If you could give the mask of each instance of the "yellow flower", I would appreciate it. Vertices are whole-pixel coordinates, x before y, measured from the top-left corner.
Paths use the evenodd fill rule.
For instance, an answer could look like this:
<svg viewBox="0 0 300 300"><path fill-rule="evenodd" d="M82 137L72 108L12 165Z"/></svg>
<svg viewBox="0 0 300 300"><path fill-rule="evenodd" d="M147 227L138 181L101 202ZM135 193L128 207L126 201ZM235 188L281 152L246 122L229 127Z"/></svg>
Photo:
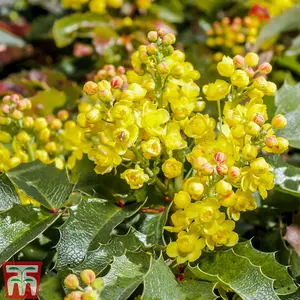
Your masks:
<svg viewBox="0 0 300 300"><path fill-rule="evenodd" d="M201 182L200 177L191 177L185 181L183 188L183 190L189 194L192 198L196 200L200 200L203 196L204 188L203 184Z"/></svg>
<svg viewBox="0 0 300 300"><path fill-rule="evenodd" d="M249 83L249 77L245 71L241 70L237 70L230 76L231 82L232 84L238 87L246 87Z"/></svg>
<svg viewBox="0 0 300 300"><path fill-rule="evenodd" d="M150 159L159 155L160 155L161 151L161 147L160 140L156 137L151 137L150 139L141 143L141 147L145 158Z"/></svg>
<svg viewBox="0 0 300 300"><path fill-rule="evenodd" d="M190 225L190 221L185 212L186 211L181 210L177 210L176 212L172 214L171 219L172 222L174 226L165 226L164 229L171 232L178 232L185 229Z"/></svg>
<svg viewBox="0 0 300 300"><path fill-rule="evenodd" d="M183 191L179 191L179 192L175 194L174 198L174 202L177 207L180 208L184 209L185 208L191 203L191 199L189 194L188 193Z"/></svg>
<svg viewBox="0 0 300 300"><path fill-rule="evenodd" d="M192 138L199 139L213 139L215 136L215 131L214 133L215 125L215 120L207 115L200 114L198 113L188 121L184 129L184 133L188 136Z"/></svg>
<svg viewBox="0 0 300 300"><path fill-rule="evenodd" d="M226 77L230 77L233 73L235 70L234 64L232 59L229 57L224 55L222 59L217 65L217 69L220 75Z"/></svg>
<svg viewBox="0 0 300 300"><path fill-rule="evenodd" d="M180 132L180 127L177 123L173 122L169 122L171 123L168 123L166 129L165 128L165 133L163 136L164 142L166 147L170 150L175 150L184 149L186 146L187 148L187 142L184 140L183 139Z"/></svg>
<svg viewBox="0 0 300 300"><path fill-rule="evenodd" d="M181 175L183 167L183 164L179 161L178 161L174 158L169 158L163 163L162 168L163 171L165 176L168 178L174 178Z"/></svg>
<svg viewBox="0 0 300 300"><path fill-rule="evenodd" d="M217 101L222 99L226 97L229 93L231 88L230 84L223 80L216 80L215 83L211 83L203 87L203 91L206 96L207 100L212 101Z"/></svg>
<svg viewBox="0 0 300 300"><path fill-rule="evenodd" d="M143 169L137 165L136 164L135 169L128 169L121 174L121 178L127 180L125 181L129 184L131 189L138 189L142 187L144 183L148 181L149 180L149 176L148 175L144 173Z"/></svg>
<svg viewBox="0 0 300 300"><path fill-rule="evenodd" d="M88 158L93 161L96 165L95 169L94 169L97 174L102 174L109 173L112 169L120 164L122 160L120 156L116 153L113 147L107 146L100 144L95 148L91 148L88 152Z"/></svg>

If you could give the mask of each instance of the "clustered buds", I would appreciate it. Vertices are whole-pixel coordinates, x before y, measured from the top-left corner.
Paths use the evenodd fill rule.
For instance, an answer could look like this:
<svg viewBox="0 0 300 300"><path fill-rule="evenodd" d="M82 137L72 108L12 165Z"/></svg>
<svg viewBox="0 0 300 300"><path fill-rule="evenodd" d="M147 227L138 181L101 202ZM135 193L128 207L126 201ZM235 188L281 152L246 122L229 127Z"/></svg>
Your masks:
<svg viewBox="0 0 300 300"><path fill-rule="evenodd" d="M85 285L85 289L80 286L80 282L78 278L75 274L70 274L65 278L64 282L65 286L68 290L73 290L63 299L68 300L96 300L100 299L100 294L104 287L104 280L100 277L96 278L96 274L91 270L87 269L80 272L80 278L81 282Z"/></svg>

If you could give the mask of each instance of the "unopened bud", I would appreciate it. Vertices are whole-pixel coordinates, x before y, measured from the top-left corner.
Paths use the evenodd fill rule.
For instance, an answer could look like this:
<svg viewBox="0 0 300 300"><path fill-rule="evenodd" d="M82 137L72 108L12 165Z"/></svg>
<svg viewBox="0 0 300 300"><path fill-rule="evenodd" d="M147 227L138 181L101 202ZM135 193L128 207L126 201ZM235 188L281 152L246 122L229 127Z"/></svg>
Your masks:
<svg viewBox="0 0 300 300"><path fill-rule="evenodd" d="M126 72L124 67L122 66L118 66L117 68L117 72L120 74L125 74L125 72Z"/></svg>
<svg viewBox="0 0 300 300"><path fill-rule="evenodd" d="M0 117L0 125L9 125L11 123L11 119L7 117L1 116Z"/></svg>
<svg viewBox="0 0 300 300"><path fill-rule="evenodd" d="M157 70L160 75L165 75L169 73L169 67L167 63L163 62L161 64L160 62L157 66Z"/></svg>
<svg viewBox="0 0 300 300"><path fill-rule="evenodd" d="M111 87L114 89L118 89L122 87L124 82L122 78L118 76L116 76L112 78L110 82Z"/></svg>
<svg viewBox="0 0 300 300"><path fill-rule="evenodd" d="M261 128L258 124L253 121L251 121L246 124L245 129L246 133L252 136L257 136L261 129Z"/></svg>
<svg viewBox="0 0 300 300"><path fill-rule="evenodd" d="M229 178L230 179L234 181L238 180L240 177L241 173L239 168L235 166L231 166L228 170L228 173L227 174Z"/></svg>
<svg viewBox="0 0 300 300"><path fill-rule="evenodd" d="M216 168L217 173L221 176L225 176L227 174L228 170L228 168L226 164L221 164L223 163L219 164Z"/></svg>
<svg viewBox="0 0 300 300"><path fill-rule="evenodd" d="M278 141L276 137L277 136L270 136L265 139L265 144L270 148L272 148L278 146Z"/></svg>
<svg viewBox="0 0 300 300"><path fill-rule="evenodd" d="M157 31L150 31L147 36L149 42L156 42L158 38L158 34Z"/></svg>
<svg viewBox="0 0 300 300"><path fill-rule="evenodd" d="M36 120L35 118L34 125L34 130L36 131L40 131L48 126L47 120L44 118L37 118Z"/></svg>
<svg viewBox="0 0 300 300"><path fill-rule="evenodd" d="M8 104L2 104L1 109L1 110L4 114L8 114L10 111L10 105Z"/></svg>
<svg viewBox="0 0 300 300"><path fill-rule="evenodd" d="M174 44L176 42L176 38L174 34L170 33L169 33L163 37L162 40L163 45L167 46L170 45Z"/></svg>
<svg viewBox="0 0 300 300"><path fill-rule="evenodd" d="M21 120L23 117L23 113L19 110L15 109L12 114L12 118L15 120Z"/></svg>
<svg viewBox="0 0 300 300"><path fill-rule="evenodd" d="M153 55L157 53L158 51L158 49L156 45L157 44L151 43L147 45L147 52L149 55Z"/></svg>
<svg viewBox="0 0 300 300"><path fill-rule="evenodd" d="M68 119L69 115L68 111L66 110L60 110L57 115L57 116L60 120L65 121Z"/></svg>
<svg viewBox="0 0 300 300"><path fill-rule="evenodd" d="M50 127L54 130L58 130L63 127L61 126L63 125L61 120L57 118L53 119L50 125Z"/></svg>
<svg viewBox="0 0 300 300"><path fill-rule="evenodd" d="M10 101L14 103L17 103L20 99L19 95L15 94L14 94L10 96Z"/></svg>
<svg viewBox="0 0 300 300"><path fill-rule="evenodd" d="M272 120L272 125L274 128L279 130L284 128L286 126L287 122L286 118L281 114L277 114L277 116L276 114Z"/></svg>
<svg viewBox="0 0 300 300"><path fill-rule="evenodd" d="M98 89L97 90L97 85L96 83L92 81L87 81L89 82L86 82L83 88L84 92L88 95L92 95L96 94Z"/></svg>
<svg viewBox="0 0 300 300"><path fill-rule="evenodd" d="M265 123L265 119L263 115L259 113L256 113L253 119L254 122L260 126L261 126Z"/></svg>
<svg viewBox="0 0 300 300"><path fill-rule="evenodd" d="M243 158L249 161L250 161L256 158L258 154L258 150L255 146L250 144L246 144L243 149L242 152Z"/></svg>
<svg viewBox="0 0 300 300"><path fill-rule="evenodd" d="M226 160L226 155L222 152L216 152L214 155L214 161L217 163L224 163Z"/></svg>
<svg viewBox="0 0 300 300"><path fill-rule="evenodd" d="M217 182L216 187L216 191L219 195L224 196L228 195L232 190L232 185L224 180L219 180L221 181Z"/></svg>
<svg viewBox="0 0 300 300"><path fill-rule="evenodd" d="M45 145L45 150L49 153L53 153L57 151L57 144L53 141L49 142Z"/></svg>
<svg viewBox="0 0 300 300"><path fill-rule="evenodd" d="M90 285L95 280L96 276L94 272L95 271L93 271L89 269L85 269L87 270L83 270L80 275L81 280L82 280L85 285Z"/></svg>
<svg viewBox="0 0 300 300"><path fill-rule="evenodd" d="M251 78L253 77L255 73L253 69L249 67L248 67L244 69L248 76Z"/></svg>
<svg viewBox="0 0 300 300"><path fill-rule="evenodd" d="M254 87L261 91L264 91L266 89L267 85L267 81L263 76L260 76L256 77L253 81Z"/></svg>
<svg viewBox="0 0 300 300"><path fill-rule="evenodd" d="M96 123L100 121L101 119L101 113L99 109L94 108L86 114L86 118L89 122L90 123Z"/></svg>
<svg viewBox="0 0 300 300"><path fill-rule="evenodd" d="M246 54L245 59L246 64L250 67L254 67L258 65L259 60L259 56L255 53L254 52L250 52Z"/></svg>
<svg viewBox="0 0 300 300"><path fill-rule="evenodd" d="M271 96L275 95L276 91L277 91L277 87L275 83L268 81L267 82L267 86L264 92L265 92L266 95Z"/></svg>
<svg viewBox="0 0 300 300"><path fill-rule="evenodd" d="M194 111L198 112L202 112L205 108L206 104L205 101L197 101L195 104Z"/></svg>
<svg viewBox="0 0 300 300"><path fill-rule="evenodd" d="M177 79L181 78L184 74L185 71L183 66L180 64L178 64L174 66L171 71L171 75L175 78Z"/></svg>
<svg viewBox="0 0 300 300"><path fill-rule="evenodd" d="M84 298L82 298L83 296L83 292L79 291L73 291L64 298L66 300L81 300Z"/></svg>
<svg viewBox="0 0 300 300"><path fill-rule="evenodd" d="M160 28L157 30L158 36L163 37L166 35L166 30L164 28Z"/></svg>
<svg viewBox="0 0 300 300"><path fill-rule="evenodd" d="M73 290L77 289L79 285L79 281L76 275L74 274L70 274L65 278L64 283L66 288L69 289Z"/></svg>
<svg viewBox="0 0 300 300"><path fill-rule="evenodd" d="M255 173L253 174L260 175L266 173L269 169L269 165L265 160L263 157L260 157L256 159L252 161L251 160L250 166L251 170Z"/></svg>
<svg viewBox="0 0 300 300"><path fill-rule="evenodd" d="M260 64L258 68L258 69L260 72L260 73L264 74L268 74L272 71L272 67L270 63L266 62L265 62L261 64Z"/></svg>
<svg viewBox="0 0 300 300"><path fill-rule="evenodd" d="M22 131L18 133L16 137L18 141L22 144L25 144L29 142L30 141L30 137L29 135L26 131Z"/></svg>
<svg viewBox="0 0 300 300"><path fill-rule="evenodd" d="M241 68L243 68L245 65L245 61L244 57L240 55L236 55L233 59L233 61L236 67Z"/></svg>
<svg viewBox="0 0 300 300"><path fill-rule="evenodd" d="M209 163L204 163L201 167L201 169L200 170L203 175L208 176L212 175L214 171L214 170L213 166Z"/></svg>
<svg viewBox="0 0 300 300"><path fill-rule="evenodd" d="M6 104L10 104L11 102L11 98L8 94L7 96L3 97L2 102Z"/></svg>

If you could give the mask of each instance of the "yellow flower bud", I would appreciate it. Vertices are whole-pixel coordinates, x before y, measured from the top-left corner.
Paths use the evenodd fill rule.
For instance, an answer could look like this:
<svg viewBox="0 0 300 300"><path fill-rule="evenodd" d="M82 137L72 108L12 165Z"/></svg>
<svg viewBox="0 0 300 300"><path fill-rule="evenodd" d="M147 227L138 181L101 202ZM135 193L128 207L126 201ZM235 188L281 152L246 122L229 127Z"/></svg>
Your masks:
<svg viewBox="0 0 300 300"><path fill-rule="evenodd" d="M55 163L55 167L60 170L63 170L65 165L63 160L60 158L56 157L54 161Z"/></svg>
<svg viewBox="0 0 300 300"><path fill-rule="evenodd" d="M121 178L126 180L126 181L130 186L131 189L138 189L142 187L144 183L148 181L149 180L149 176L148 175L144 173L143 169L141 169L137 164L135 169L128 169L121 174Z"/></svg>
<svg viewBox="0 0 300 300"><path fill-rule="evenodd" d="M12 114L12 118L15 120L21 120L23 117L23 113L19 110L15 109Z"/></svg>
<svg viewBox="0 0 300 300"><path fill-rule="evenodd" d="M164 162L162 166L162 170L164 174L167 178L174 178L181 175L183 167L183 164L175 159L176 158L169 158Z"/></svg>
<svg viewBox="0 0 300 300"><path fill-rule="evenodd" d="M111 86L109 82L105 80L101 80L98 84L97 88L98 90L98 99L101 101L105 102L109 102L111 101L113 97L111 91Z"/></svg>
<svg viewBox="0 0 300 300"><path fill-rule="evenodd" d="M249 83L249 77L247 73L245 71L241 70L237 70L231 75L230 79L232 84L238 87L246 87Z"/></svg>
<svg viewBox="0 0 300 300"><path fill-rule="evenodd" d="M225 176L227 174L228 170L228 168L226 164L219 164L216 168L217 173L221 176Z"/></svg>
<svg viewBox="0 0 300 300"><path fill-rule="evenodd" d="M243 148L242 152L243 158L249 161L252 160L256 158L258 154L258 150L256 146L250 144L246 144Z"/></svg>
<svg viewBox="0 0 300 300"><path fill-rule="evenodd" d="M98 89L96 88L98 87L96 83L92 81L87 81L89 82L86 82L83 88L83 91L88 95L92 95L96 94Z"/></svg>
<svg viewBox="0 0 300 300"><path fill-rule="evenodd" d="M57 144L53 141L49 142L45 145L45 150L49 153L53 153L57 151Z"/></svg>
<svg viewBox="0 0 300 300"><path fill-rule="evenodd" d="M72 292L65 297L64 300L82 300L83 292L79 291L74 291Z"/></svg>
<svg viewBox="0 0 300 300"><path fill-rule="evenodd" d="M79 126L84 128L88 126L89 124L87 118L86 120L86 116L85 113L79 113L77 116L77 123Z"/></svg>
<svg viewBox="0 0 300 300"><path fill-rule="evenodd" d="M202 198L204 190L204 187L200 180L200 177L190 177L184 184L184 191L188 193L193 199L198 200Z"/></svg>
<svg viewBox="0 0 300 300"><path fill-rule="evenodd" d="M177 193L176 193L174 197L174 202L177 207L180 208L184 209L185 208L191 203L191 199L190 195L186 192L185 191L181 191Z"/></svg>
<svg viewBox="0 0 300 300"><path fill-rule="evenodd" d="M278 142L278 153L280 154L284 152L288 149L289 145L288 139L287 141L285 138L279 137L277 138Z"/></svg>
<svg viewBox="0 0 300 300"><path fill-rule="evenodd" d="M93 273L95 272L89 269L86 269L81 272L80 277L82 281L85 285L89 285L94 282L94 281L96 277L95 273Z"/></svg>
<svg viewBox="0 0 300 300"><path fill-rule="evenodd" d="M267 62L263 62L265 63L260 64L258 68L258 70L261 72L259 73L265 74L269 74L272 70L272 66Z"/></svg>
<svg viewBox="0 0 300 300"><path fill-rule="evenodd" d="M219 62L217 66L217 69L220 75L226 77L230 77L233 73L235 70L234 64L232 59L229 57L223 56L222 61Z"/></svg>
<svg viewBox="0 0 300 300"><path fill-rule="evenodd" d="M22 144L25 144L29 142L30 141L30 137L29 135L26 131L22 131L18 133L16 137L18 141Z"/></svg>
<svg viewBox="0 0 300 300"><path fill-rule="evenodd" d="M261 127L253 121L251 121L246 124L245 129L246 133L252 136L257 136L261 129Z"/></svg>
<svg viewBox="0 0 300 300"><path fill-rule="evenodd" d="M244 125L240 124L238 124L231 128L231 130L232 136L237 139L240 139L244 137L245 135L246 134Z"/></svg>
<svg viewBox="0 0 300 300"><path fill-rule="evenodd" d="M88 122L93 124L98 122L100 121L102 116L101 117L101 113L99 109L95 108L93 108L93 109L89 111L86 115L86 118Z"/></svg>
<svg viewBox="0 0 300 300"><path fill-rule="evenodd" d="M249 67L253 67L257 66L259 61L259 57L256 53L250 52L251 53L247 53L245 57L245 61L246 63Z"/></svg>
<svg viewBox="0 0 300 300"><path fill-rule="evenodd" d="M84 102L80 102L78 106L78 109L79 113L86 113L90 111L92 109L92 105L89 103Z"/></svg>
<svg viewBox="0 0 300 300"><path fill-rule="evenodd" d="M50 127L54 130L58 130L63 127L61 126L63 125L61 120L57 118L53 119L50 125Z"/></svg>
<svg viewBox="0 0 300 300"><path fill-rule="evenodd" d="M79 285L79 281L76 275L74 274L70 274L65 278L64 283L64 284L67 289L75 290L77 289Z"/></svg>
<svg viewBox="0 0 300 300"><path fill-rule="evenodd" d="M266 79L262 76L260 76L256 77L253 81L253 83L254 87L260 91L264 92L266 90L268 83Z"/></svg>
<svg viewBox="0 0 300 300"><path fill-rule="evenodd" d="M9 143L10 143L11 139L12 139L10 134L9 133L4 131L0 131L0 143L6 143L4 144Z"/></svg>
<svg viewBox="0 0 300 300"><path fill-rule="evenodd" d="M227 175L229 180L233 182L235 182L240 178L241 174L240 170L239 168L235 166L230 166L232 167L229 167Z"/></svg>
<svg viewBox="0 0 300 300"><path fill-rule="evenodd" d="M264 91L266 95L271 96L275 95L276 91L277 91L277 87L275 83L268 81L267 84L267 86L265 90Z"/></svg>
<svg viewBox="0 0 300 300"><path fill-rule="evenodd" d="M34 130L38 132L42 130L43 129L47 128L48 124L47 120L44 118L37 118L36 120L35 118L34 125Z"/></svg>
<svg viewBox="0 0 300 300"><path fill-rule="evenodd" d="M49 139L51 134L49 129L47 128L45 128L41 130L38 135L39 140L43 142L47 142Z"/></svg>
<svg viewBox="0 0 300 300"><path fill-rule="evenodd" d="M252 161L251 160L250 166L251 170L255 173L253 174L260 175L266 173L269 169L269 165L265 160L263 157L259 157Z"/></svg>
<svg viewBox="0 0 300 300"><path fill-rule="evenodd" d="M24 122L23 120L24 124L24 127L28 129L31 128L33 128L34 124L35 123L33 118L29 116L25 116L27 117L24 117Z"/></svg>
<svg viewBox="0 0 300 300"><path fill-rule="evenodd" d="M228 195L232 190L232 185L224 180L221 180L217 182L216 187L216 191L219 195L224 196Z"/></svg>
<svg viewBox="0 0 300 300"><path fill-rule="evenodd" d="M286 126L287 122L286 118L281 114L277 114L272 120L272 125L275 129L279 130L284 128Z"/></svg>

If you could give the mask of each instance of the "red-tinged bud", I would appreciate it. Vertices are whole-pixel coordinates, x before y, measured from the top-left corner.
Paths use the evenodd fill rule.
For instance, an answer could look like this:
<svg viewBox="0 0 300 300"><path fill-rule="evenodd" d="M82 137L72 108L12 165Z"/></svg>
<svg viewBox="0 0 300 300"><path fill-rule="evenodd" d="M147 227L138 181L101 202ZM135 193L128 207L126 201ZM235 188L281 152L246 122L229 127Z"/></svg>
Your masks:
<svg viewBox="0 0 300 300"><path fill-rule="evenodd" d="M216 152L214 155L214 161L217 163L224 163L226 160L226 155L222 152Z"/></svg>
<svg viewBox="0 0 300 300"><path fill-rule="evenodd" d="M122 87L124 82L122 78L118 76L116 76L112 78L110 82L112 88L117 89L121 88Z"/></svg>
<svg viewBox="0 0 300 300"><path fill-rule="evenodd" d="M19 110L15 109L12 114L12 118L15 120L19 120L23 118L23 113Z"/></svg>
<svg viewBox="0 0 300 300"><path fill-rule="evenodd" d="M267 87L267 81L263 76L259 76L255 78L253 82L255 88L256 88L261 91L264 91Z"/></svg>
<svg viewBox="0 0 300 300"><path fill-rule="evenodd" d="M83 292L79 291L73 291L73 292L67 295L64 299L67 300L82 300L83 298Z"/></svg>
<svg viewBox="0 0 300 300"><path fill-rule="evenodd" d="M2 104L1 109L1 110L4 114L8 114L10 111L10 105L8 104Z"/></svg>
<svg viewBox="0 0 300 300"><path fill-rule="evenodd" d="M150 31L147 36L149 42L156 42L158 38L158 32L154 31Z"/></svg>
<svg viewBox="0 0 300 300"><path fill-rule="evenodd" d="M69 289L73 290L77 289L79 285L79 281L76 275L74 274L70 274L65 278L64 283L66 288Z"/></svg>
<svg viewBox="0 0 300 300"><path fill-rule="evenodd" d="M230 207L235 205L237 201L238 197L236 195L232 190L231 192L221 199L220 200L220 204L225 207Z"/></svg>
<svg viewBox="0 0 300 300"><path fill-rule="evenodd" d="M125 202L119 199L116 201L116 203L117 205L122 208L123 206L124 208Z"/></svg>
<svg viewBox="0 0 300 300"><path fill-rule="evenodd" d="M170 45L174 44L176 42L176 38L174 34L173 33L169 33L163 37L162 40L163 45L167 46Z"/></svg>
<svg viewBox="0 0 300 300"><path fill-rule="evenodd" d="M227 17L225 17L221 20L222 24L227 25L230 23L230 19Z"/></svg>
<svg viewBox="0 0 300 300"><path fill-rule="evenodd" d="M233 61L236 67L239 68L243 68L245 65L245 61L244 57L240 55L236 55L233 59Z"/></svg>
<svg viewBox="0 0 300 300"><path fill-rule="evenodd" d="M286 118L281 114L277 114L272 120L272 125L274 128L279 130L284 128L286 126L287 122Z"/></svg>
<svg viewBox="0 0 300 300"><path fill-rule="evenodd" d="M236 17L233 19L233 23L237 24L241 24L242 23L242 19L240 17Z"/></svg>
<svg viewBox="0 0 300 300"><path fill-rule="evenodd" d="M90 45L82 43L77 42L74 46L73 53L75 57L86 57L92 55L94 50L93 49Z"/></svg>
<svg viewBox="0 0 300 300"><path fill-rule="evenodd" d="M165 75L169 73L170 72L168 64L164 62L160 63L157 66L157 70L160 75Z"/></svg>
<svg viewBox="0 0 300 300"><path fill-rule="evenodd" d="M209 163L206 163L202 165L200 170L203 175L209 176L213 174L214 170L213 166Z"/></svg>
<svg viewBox="0 0 300 300"><path fill-rule="evenodd" d="M223 163L219 164L216 168L217 173L221 176L225 176L228 172L228 168L226 164L221 164Z"/></svg>
<svg viewBox="0 0 300 300"><path fill-rule="evenodd" d="M277 136L270 136L265 139L265 144L270 148L277 147L278 145L278 141L276 137Z"/></svg>
<svg viewBox="0 0 300 300"><path fill-rule="evenodd" d="M272 71L272 67L271 64L267 63L269 62L265 62L261 64L260 64L258 68L258 69L260 72L260 73L264 74L268 74Z"/></svg>
<svg viewBox="0 0 300 300"><path fill-rule="evenodd" d="M88 95L93 95L97 93L98 89L97 87L98 87L96 83L92 81L87 81L89 82L86 82L83 88L83 91Z"/></svg>
<svg viewBox="0 0 300 300"><path fill-rule="evenodd" d="M90 285L95 280L96 276L94 272L95 271L89 270L91 269L86 269L81 272L80 277L82 281L85 285Z"/></svg>
<svg viewBox="0 0 300 300"><path fill-rule="evenodd" d="M17 103L20 99L19 95L15 94L14 94L10 96L10 101L14 103Z"/></svg>
<svg viewBox="0 0 300 300"><path fill-rule="evenodd" d="M65 121L69 118L69 114L67 110L60 110L57 115L57 116L60 120Z"/></svg>
<svg viewBox="0 0 300 300"><path fill-rule="evenodd" d="M164 37L166 34L166 30L163 28L159 28L157 31L159 37Z"/></svg>
<svg viewBox="0 0 300 300"><path fill-rule="evenodd" d="M50 127L54 130L58 130L63 127L61 126L63 125L61 120L57 118L53 119L50 125Z"/></svg>
<svg viewBox="0 0 300 300"><path fill-rule="evenodd" d="M253 69L250 67L248 67L244 69L248 76L251 78L253 77L255 73Z"/></svg>
<svg viewBox="0 0 300 300"><path fill-rule="evenodd" d="M125 72L126 72L124 67L122 66L118 66L117 68L117 72L120 74L125 74Z"/></svg>
<svg viewBox="0 0 300 300"><path fill-rule="evenodd" d="M3 97L2 102L6 104L10 104L11 102L11 98L8 94L7 96Z"/></svg>
<svg viewBox="0 0 300 300"><path fill-rule="evenodd" d="M261 126L265 123L265 119L263 115L259 113L256 113L253 119L254 122L260 126Z"/></svg>
<svg viewBox="0 0 300 300"><path fill-rule="evenodd" d="M268 10L267 8L262 6L258 4L254 4L251 8L249 12L249 14L250 16L254 16L258 18L258 19L262 21L266 21L270 19L270 15Z"/></svg>
<svg viewBox="0 0 300 300"><path fill-rule="evenodd" d="M157 44L151 43L147 45L147 52L149 55L153 55L157 53L158 51L158 49L156 45Z"/></svg>
<svg viewBox="0 0 300 300"><path fill-rule="evenodd" d="M230 179L234 181L239 179L241 175L240 169L239 168L235 166L231 166L228 170L228 173L227 174Z"/></svg>

